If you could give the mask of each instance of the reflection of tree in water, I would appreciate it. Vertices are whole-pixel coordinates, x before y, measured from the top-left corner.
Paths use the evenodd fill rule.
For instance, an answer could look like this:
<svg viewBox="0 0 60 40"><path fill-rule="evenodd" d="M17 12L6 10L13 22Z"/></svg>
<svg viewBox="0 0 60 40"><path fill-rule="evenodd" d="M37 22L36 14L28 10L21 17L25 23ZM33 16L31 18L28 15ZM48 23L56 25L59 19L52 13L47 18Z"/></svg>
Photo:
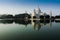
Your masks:
<svg viewBox="0 0 60 40"><path fill-rule="evenodd" d="M21 24L25 25L30 24L31 21L29 20L30 21L20 20L15 20L13 21L17 24Z"/></svg>
<svg viewBox="0 0 60 40"><path fill-rule="evenodd" d="M7 24L12 24L13 22L13 20L0 20L0 23Z"/></svg>
<svg viewBox="0 0 60 40"><path fill-rule="evenodd" d="M21 24L25 25L30 24L31 21L29 19L28 21L22 20L0 20L0 23L7 24L12 24L14 22L17 24Z"/></svg>

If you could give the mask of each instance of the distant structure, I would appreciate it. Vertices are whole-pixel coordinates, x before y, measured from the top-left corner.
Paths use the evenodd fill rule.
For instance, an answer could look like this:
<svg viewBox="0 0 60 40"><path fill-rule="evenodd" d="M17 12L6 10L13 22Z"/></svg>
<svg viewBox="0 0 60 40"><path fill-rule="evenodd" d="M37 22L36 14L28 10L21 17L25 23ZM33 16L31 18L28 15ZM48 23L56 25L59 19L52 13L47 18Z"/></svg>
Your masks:
<svg viewBox="0 0 60 40"><path fill-rule="evenodd" d="M38 10L34 9L34 12L32 14L32 19L35 15L37 19L38 17L39 19L39 17L41 13L41 11L39 7Z"/></svg>
<svg viewBox="0 0 60 40"><path fill-rule="evenodd" d="M35 8L32 14L31 15L32 20L34 18L39 19L41 17L39 16L44 16L45 19L48 15L50 19L52 16L52 12L51 10L49 14L45 13L47 12L42 12L39 7L38 7L37 11Z"/></svg>

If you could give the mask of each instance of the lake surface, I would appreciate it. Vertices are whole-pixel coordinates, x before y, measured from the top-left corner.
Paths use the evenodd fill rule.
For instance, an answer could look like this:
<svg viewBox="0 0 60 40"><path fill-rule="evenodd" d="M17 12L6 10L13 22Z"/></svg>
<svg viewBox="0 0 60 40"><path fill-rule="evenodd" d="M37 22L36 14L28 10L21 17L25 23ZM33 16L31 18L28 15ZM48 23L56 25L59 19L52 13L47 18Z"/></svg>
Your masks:
<svg viewBox="0 0 60 40"><path fill-rule="evenodd" d="M55 21L57 22L53 21L55 22L47 21L43 21L45 22L41 21L42 22L38 21L36 21L32 22L34 21L30 21L26 22L28 21L22 21L24 20L20 21L4 20L0 20L0 39L2 40L6 40L4 39L9 40L9 39L12 40L18 39L25 40L38 39L59 39L60 37L60 22Z"/></svg>

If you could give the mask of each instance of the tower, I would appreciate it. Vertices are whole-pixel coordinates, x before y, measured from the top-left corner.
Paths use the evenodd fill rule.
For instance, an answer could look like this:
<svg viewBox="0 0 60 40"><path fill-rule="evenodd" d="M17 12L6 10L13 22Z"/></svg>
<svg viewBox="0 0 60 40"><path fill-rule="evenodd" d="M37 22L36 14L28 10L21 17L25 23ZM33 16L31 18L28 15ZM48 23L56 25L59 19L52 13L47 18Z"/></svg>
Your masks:
<svg viewBox="0 0 60 40"><path fill-rule="evenodd" d="M34 8L34 16L36 16L36 10Z"/></svg>
<svg viewBox="0 0 60 40"><path fill-rule="evenodd" d="M37 14L37 18L39 18L41 11L39 7L38 6Z"/></svg>
<svg viewBox="0 0 60 40"><path fill-rule="evenodd" d="M50 19L52 16L52 11L50 11Z"/></svg>
<svg viewBox="0 0 60 40"><path fill-rule="evenodd" d="M38 13L40 16L41 11L39 7L38 8Z"/></svg>

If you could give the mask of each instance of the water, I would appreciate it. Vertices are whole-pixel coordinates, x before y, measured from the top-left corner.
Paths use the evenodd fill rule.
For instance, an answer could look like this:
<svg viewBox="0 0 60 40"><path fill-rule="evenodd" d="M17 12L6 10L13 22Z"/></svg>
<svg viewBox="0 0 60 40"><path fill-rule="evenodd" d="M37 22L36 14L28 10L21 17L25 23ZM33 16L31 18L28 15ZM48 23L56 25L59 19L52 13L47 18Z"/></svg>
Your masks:
<svg viewBox="0 0 60 40"><path fill-rule="evenodd" d="M21 21L17 20L13 21L14 20L0 20L0 39L2 40L6 40L4 39L9 40L9 39L12 40L19 39L23 40L27 40L31 39L29 40L36 39L59 39L60 37L60 22L55 21L53 22L49 21L51 20L47 21L33 21L35 22L31 21L27 21L19 20Z"/></svg>

